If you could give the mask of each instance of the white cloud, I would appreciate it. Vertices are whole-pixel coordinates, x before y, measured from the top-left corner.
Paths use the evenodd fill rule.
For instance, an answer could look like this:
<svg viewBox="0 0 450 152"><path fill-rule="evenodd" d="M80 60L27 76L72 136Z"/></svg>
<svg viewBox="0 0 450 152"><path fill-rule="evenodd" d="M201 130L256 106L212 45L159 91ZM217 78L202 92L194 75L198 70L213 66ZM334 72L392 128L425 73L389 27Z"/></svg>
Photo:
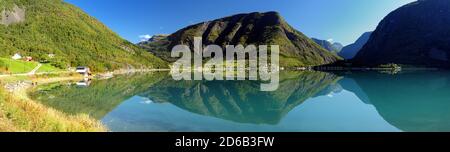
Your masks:
<svg viewBox="0 0 450 152"><path fill-rule="evenodd" d="M141 42L146 41L147 41L152 38L152 36L148 34L144 35L140 35L139 37Z"/></svg>
<svg viewBox="0 0 450 152"><path fill-rule="evenodd" d="M331 38L326 41L330 42L333 42L335 40Z"/></svg>

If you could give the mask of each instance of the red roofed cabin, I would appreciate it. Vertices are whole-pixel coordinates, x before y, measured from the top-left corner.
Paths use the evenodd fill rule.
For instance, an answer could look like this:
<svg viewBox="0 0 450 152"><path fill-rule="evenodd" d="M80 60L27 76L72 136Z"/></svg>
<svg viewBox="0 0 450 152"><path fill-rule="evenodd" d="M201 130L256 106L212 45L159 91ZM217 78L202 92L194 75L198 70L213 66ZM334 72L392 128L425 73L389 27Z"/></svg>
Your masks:
<svg viewBox="0 0 450 152"><path fill-rule="evenodd" d="M33 58L29 56L26 56L28 57L24 58L24 60L29 62L33 61Z"/></svg>

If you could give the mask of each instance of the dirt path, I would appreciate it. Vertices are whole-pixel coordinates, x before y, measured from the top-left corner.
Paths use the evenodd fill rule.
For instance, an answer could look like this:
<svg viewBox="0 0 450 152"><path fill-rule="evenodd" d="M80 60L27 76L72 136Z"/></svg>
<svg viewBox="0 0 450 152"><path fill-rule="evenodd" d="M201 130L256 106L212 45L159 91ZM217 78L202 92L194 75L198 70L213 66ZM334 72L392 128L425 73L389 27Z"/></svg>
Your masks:
<svg viewBox="0 0 450 152"><path fill-rule="evenodd" d="M27 73L11 74L6 74L0 75L0 79L1 77L16 76L22 76L35 75L38 70L42 67L42 65L40 62L34 69Z"/></svg>
<svg viewBox="0 0 450 152"><path fill-rule="evenodd" d="M0 75L0 78L15 76L30 76L34 75L49 74L61 74L70 73L74 73L70 71L61 71L59 72L48 72L34 73L28 72L30 73L14 74L6 74Z"/></svg>
<svg viewBox="0 0 450 152"><path fill-rule="evenodd" d="M43 66L42 65L40 62L33 70L28 73L28 75L34 75L35 74L38 69L39 71L39 68Z"/></svg>

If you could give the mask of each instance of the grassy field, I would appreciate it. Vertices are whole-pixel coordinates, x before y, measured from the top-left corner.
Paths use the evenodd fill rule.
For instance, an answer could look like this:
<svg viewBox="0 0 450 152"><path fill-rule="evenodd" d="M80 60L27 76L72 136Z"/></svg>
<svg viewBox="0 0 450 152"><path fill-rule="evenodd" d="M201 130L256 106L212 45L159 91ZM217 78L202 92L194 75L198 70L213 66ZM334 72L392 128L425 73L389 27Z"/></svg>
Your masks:
<svg viewBox="0 0 450 152"><path fill-rule="evenodd" d="M4 58L0 58L0 62L2 62L1 67L2 65L2 70L3 68L6 73L18 74L16 73L25 73L29 72L35 68L38 64L37 62L28 62L20 60L16 60Z"/></svg>
<svg viewBox="0 0 450 152"><path fill-rule="evenodd" d="M5 58L0 58L0 63L1 73L8 74L18 74L27 73L33 70L39 63L37 62L29 62L20 60L16 60ZM57 68L49 64L44 64L38 69L40 70L36 71L37 73L46 72L55 72L62 71L62 69Z"/></svg>
<svg viewBox="0 0 450 152"><path fill-rule="evenodd" d="M62 71L64 70L55 67L49 64L44 64L38 69L37 73L48 72L57 72Z"/></svg>

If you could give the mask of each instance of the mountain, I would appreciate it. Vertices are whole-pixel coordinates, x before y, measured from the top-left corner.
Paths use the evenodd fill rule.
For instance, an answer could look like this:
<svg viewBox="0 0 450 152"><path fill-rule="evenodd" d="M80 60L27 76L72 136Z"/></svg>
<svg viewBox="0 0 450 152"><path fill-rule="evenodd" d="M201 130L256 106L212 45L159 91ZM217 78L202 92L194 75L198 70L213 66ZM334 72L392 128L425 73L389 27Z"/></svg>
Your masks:
<svg viewBox="0 0 450 152"><path fill-rule="evenodd" d="M149 50L154 54L159 57L166 60L167 61L171 62L175 62L176 60L175 58L171 58L171 52L166 50L170 50L168 47L170 44L171 43L168 38L169 35L161 34L157 35L155 35L147 41L143 41L137 44L144 49Z"/></svg>
<svg viewBox="0 0 450 152"><path fill-rule="evenodd" d="M372 35L370 39L360 52L356 56L354 60L355 64L373 66L383 64L392 63L424 67L437 67L450 68L450 63L449 59L450 55L450 27L450 1L446 0L420 0L403 6L392 12L382 20Z"/></svg>
<svg viewBox="0 0 450 152"><path fill-rule="evenodd" d="M332 48L333 48L338 52L342 51L343 47L344 47L343 44L336 42L332 44Z"/></svg>
<svg viewBox="0 0 450 152"><path fill-rule="evenodd" d="M167 66L165 62L137 46L123 39L104 25L78 8L61 0L2 0L0 3L0 51L0 56L9 58L16 53L20 53L23 56L30 56L39 61L44 62L49 62L55 66L62 68L72 67L81 65L90 67L95 71L102 71L111 70L128 67L151 67L155 68Z"/></svg>
<svg viewBox="0 0 450 152"><path fill-rule="evenodd" d="M350 59L354 58L354 57L361 49L367 42L369 39L372 33L373 32L367 32L363 34L355 41L357 42L354 43L344 47L338 55L344 58L345 59Z"/></svg>
<svg viewBox="0 0 450 152"><path fill-rule="evenodd" d="M216 44L221 46L242 44L247 45L251 44L258 45L280 45L280 62L281 66L291 67L296 66L311 66L332 63L340 59L337 55L333 54L319 46L303 34L292 27L276 12L268 12L266 13L258 13L240 14L215 20L192 25L182 29L172 34L160 41L147 42L139 43L140 46L147 49L160 57L169 61L173 61L176 59L170 59L170 51L173 46L181 44L189 44L192 49L194 37L203 37L203 45Z"/></svg>
<svg viewBox="0 0 450 152"><path fill-rule="evenodd" d="M316 38L312 38L312 40L327 50L334 53L338 53L342 50L343 46L342 44L338 43L331 43L330 41L317 39Z"/></svg>

